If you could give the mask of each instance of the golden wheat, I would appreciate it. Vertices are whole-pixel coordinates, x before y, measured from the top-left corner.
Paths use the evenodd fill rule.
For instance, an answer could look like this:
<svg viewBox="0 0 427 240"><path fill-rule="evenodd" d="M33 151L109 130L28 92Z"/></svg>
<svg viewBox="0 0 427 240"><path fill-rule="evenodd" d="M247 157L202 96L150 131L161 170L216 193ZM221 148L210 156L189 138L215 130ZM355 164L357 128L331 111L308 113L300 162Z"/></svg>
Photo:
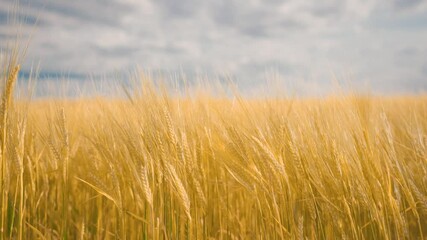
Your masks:
<svg viewBox="0 0 427 240"><path fill-rule="evenodd" d="M12 68L5 81L2 98L1 151L1 195L1 239L32 239L36 238L53 239L310 239L424 239L427 234L427 100L425 96L401 97L347 96L323 98L315 100L246 99L237 95L236 101L231 98L205 95L188 95L173 97L155 87L153 83L143 81L143 91L134 95L128 94L129 100L117 99L34 100L30 102L12 101L13 89L19 70L19 66Z"/></svg>

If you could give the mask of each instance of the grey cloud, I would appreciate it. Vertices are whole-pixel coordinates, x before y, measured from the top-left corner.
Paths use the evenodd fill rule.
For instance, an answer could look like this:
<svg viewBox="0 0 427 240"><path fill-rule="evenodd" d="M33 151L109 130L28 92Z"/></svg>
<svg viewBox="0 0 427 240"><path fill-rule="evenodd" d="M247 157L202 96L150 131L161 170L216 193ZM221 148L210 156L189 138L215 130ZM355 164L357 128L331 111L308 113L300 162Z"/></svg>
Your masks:
<svg viewBox="0 0 427 240"><path fill-rule="evenodd" d="M422 71L422 72L425 78L426 83L427 81L427 63L423 66Z"/></svg>
<svg viewBox="0 0 427 240"><path fill-rule="evenodd" d="M212 16L214 21L218 24L222 25L231 26L235 24L238 16L237 16L239 9L239 8L238 4L236 0L228 0L230 1L225 0L221 0L214 3L212 8L211 11Z"/></svg>
<svg viewBox="0 0 427 240"><path fill-rule="evenodd" d="M412 47L408 47L401 49L396 52L397 57L411 57L417 55L418 55L419 51L419 49Z"/></svg>
<svg viewBox="0 0 427 240"><path fill-rule="evenodd" d="M265 0L265 3L272 5L276 7L287 3L288 2L290 1L288 0Z"/></svg>
<svg viewBox="0 0 427 240"><path fill-rule="evenodd" d="M138 47L132 46L124 46L106 47L102 47L94 44L90 44L92 49L97 52L97 54L107 57L129 57L136 53L140 50Z"/></svg>
<svg viewBox="0 0 427 240"><path fill-rule="evenodd" d="M263 23L256 23L258 24L253 23L251 24L245 24L239 27L239 31L240 31L245 34L254 37L266 37L269 35L268 28L269 27L267 24Z"/></svg>
<svg viewBox="0 0 427 240"><path fill-rule="evenodd" d="M89 23L93 23L101 25L120 26L120 22L119 19L123 14L132 10L132 5L124 4L114 0L94 1L77 0L69 1L39 0L21 0L18 5L24 9L29 9L35 12L42 12L54 14L63 18L70 18L87 24ZM13 0L5 0L10 3L15 1ZM43 14L41 14L41 18L43 18Z"/></svg>
<svg viewBox="0 0 427 240"><path fill-rule="evenodd" d="M267 9L249 9L244 12L239 16L238 27L242 32L251 36L266 36L270 33L270 28L273 28L277 24L275 20L276 20L276 16L272 17Z"/></svg>
<svg viewBox="0 0 427 240"><path fill-rule="evenodd" d="M330 3L314 4L309 8L310 13L314 16L321 18L332 18L336 19L340 17L340 15L344 13L344 8L346 3L345 1L337 0L339 1L334 1Z"/></svg>
<svg viewBox="0 0 427 240"><path fill-rule="evenodd" d="M8 12L0 10L0 25L1 25L5 24L9 22L9 16Z"/></svg>
<svg viewBox="0 0 427 240"><path fill-rule="evenodd" d="M417 6L424 1L422 0L394 0L392 1L395 8L400 9L404 9L413 8Z"/></svg>
<svg viewBox="0 0 427 240"><path fill-rule="evenodd" d="M20 24L31 25L35 25L37 22L40 26L44 23L42 21L38 21L37 17L29 14L20 13L16 13L10 12L0 9L0 25L5 25L10 24L16 22Z"/></svg>
<svg viewBox="0 0 427 240"><path fill-rule="evenodd" d="M419 48L411 47L406 47L395 51L393 58L393 60L396 66L399 66L400 69L411 69L412 74L413 73L422 73L423 71L423 67L426 51Z"/></svg>
<svg viewBox="0 0 427 240"><path fill-rule="evenodd" d="M294 16L285 16L277 12L277 10L274 5L270 5L259 7L250 6L250 4L243 4L236 1L222 1L217 3L213 6L212 13L213 19L218 25L233 29L245 35L253 37L268 37L280 35L283 31L287 31L304 28L305 26L301 20ZM274 1L272 2L278 4Z"/></svg>
<svg viewBox="0 0 427 240"><path fill-rule="evenodd" d="M392 17L388 16L379 15L377 16L373 16L368 22L370 27L378 28L388 30L399 30L407 32L411 32L419 30L423 30L427 28L427 10L420 13L414 13L402 15L397 15Z"/></svg>
<svg viewBox="0 0 427 240"><path fill-rule="evenodd" d="M283 19L278 22L280 27L284 28L286 30L302 30L306 28L307 26L306 24L301 21L298 21L294 19Z"/></svg>
<svg viewBox="0 0 427 240"><path fill-rule="evenodd" d="M167 54L183 54L187 51L181 47L177 46L173 44L169 44L167 45L162 47L156 46L146 46L150 51L153 50L157 52L161 52Z"/></svg>
<svg viewBox="0 0 427 240"><path fill-rule="evenodd" d="M304 30L306 26L305 23L289 18L291 19L281 19L275 20L254 22L241 24L238 28L242 33L252 37L261 37L265 38L274 37L283 37L289 34Z"/></svg>
<svg viewBox="0 0 427 240"><path fill-rule="evenodd" d="M153 4L154 2L169 19L174 18L188 18L193 16L198 10L200 6L201 1L195 0L182 0L178 1L174 0L153 0Z"/></svg>

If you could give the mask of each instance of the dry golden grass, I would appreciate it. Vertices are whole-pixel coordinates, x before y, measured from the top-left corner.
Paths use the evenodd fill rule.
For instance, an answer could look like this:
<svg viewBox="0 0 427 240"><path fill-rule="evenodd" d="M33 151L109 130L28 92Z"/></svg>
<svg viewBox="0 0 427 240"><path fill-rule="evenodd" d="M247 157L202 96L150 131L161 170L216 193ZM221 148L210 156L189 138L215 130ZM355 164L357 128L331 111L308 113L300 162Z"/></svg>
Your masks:
<svg viewBox="0 0 427 240"><path fill-rule="evenodd" d="M99 99L12 101L13 88L20 67L11 61L2 77L3 84L1 109L1 200L0 239L357 239L423 239L427 234L427 101L425 96L403 97L390 97L344 96L319 99L246 99L238 96L231 98L214 97L207 94L173 97L155 87L148 81L143 81L143 90L131 99Z"/></svg>

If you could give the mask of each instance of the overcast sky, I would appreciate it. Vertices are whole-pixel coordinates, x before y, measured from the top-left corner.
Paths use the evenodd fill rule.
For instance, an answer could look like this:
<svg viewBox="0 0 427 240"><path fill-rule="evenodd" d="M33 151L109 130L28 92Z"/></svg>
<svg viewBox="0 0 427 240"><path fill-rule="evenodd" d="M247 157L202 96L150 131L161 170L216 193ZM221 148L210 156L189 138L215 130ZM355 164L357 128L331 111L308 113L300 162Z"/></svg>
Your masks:
<svg viewBox="0 0 427 240"><path fill-rule="evenodd" d="M286 87L302 93L316 94L334 89L334 75L347 85L356 88L368 88L377 93L418 93L427 91L427 0L263 0L98 0L75 0L71 1L49 0L20 0L20 9L24 32L29 32L39 17L23 68L27 72L34 62L39 62L43 73L57 74L66 73L72 77L129 70L139 66L147 70L207 74L211 76L227 74L233 77L243 89L255 90L266 84L264 79L274 77ZM0 47L4 48L7 41L14 33L17 28L7 24L8 14L14 4L14 0L0 0Z"/></svg>

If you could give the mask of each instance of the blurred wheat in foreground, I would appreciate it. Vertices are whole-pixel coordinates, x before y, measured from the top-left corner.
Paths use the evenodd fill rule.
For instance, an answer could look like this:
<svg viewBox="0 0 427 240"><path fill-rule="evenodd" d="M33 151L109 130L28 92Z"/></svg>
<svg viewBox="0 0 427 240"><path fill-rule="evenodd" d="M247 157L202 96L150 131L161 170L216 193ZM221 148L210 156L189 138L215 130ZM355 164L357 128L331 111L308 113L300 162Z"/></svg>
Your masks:
<svg viewBox="0 0 427 240"><path fill-rule="evenodd" d="M223 98L206 95L173 97L161 91L148 82L144 82L140 93L128 100L98 99L12 101L13 86L20 68L10 66L3 80L0 139L1 175L1 239L422 239L427 237L427 97L384 98L351 96L311 100Z"/></svg>

